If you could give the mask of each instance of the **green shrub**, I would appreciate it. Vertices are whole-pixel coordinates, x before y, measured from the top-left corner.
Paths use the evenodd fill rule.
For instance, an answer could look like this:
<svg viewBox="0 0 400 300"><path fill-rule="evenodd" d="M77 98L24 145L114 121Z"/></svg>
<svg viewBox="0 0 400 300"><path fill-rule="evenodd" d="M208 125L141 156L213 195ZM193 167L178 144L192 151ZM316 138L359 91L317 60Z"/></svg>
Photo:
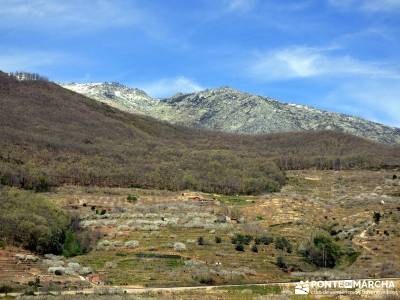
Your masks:
<svg viewBox="0 0 400 300"><path fill-rule="evenodd" d="M217 243L217 244L222 242L222 241L221 237L217 236L215 238L215 243Z"/></svg>
<svg viewBox="0 0 400 300"><path fill-rule="evenodd" d="M198 245L206 245L206 241L202 236L200 237L199 237L197 241Z"/></svg>
<svg viewBox="0 0 400 300"><path fill-rule="evenodd" d="M235 250L242 252L246 251L244 249L244 245L242 244L236 244L235 246Z"/></svg>
<svg viewBox="0 0 400 300"><path fill-rule="evenodd" d="M287 269L287 267L288 267L286 262L284 258L285 257L279 256L278 256L276 260L276 264L279 268L283 269Z"/></svg>
<svg viewBox="0 0 400 300"><path fill-rule="evenodd" d="M201 284L208 285L213 285L215 284L215 280L212 275L207 272L204 272L197 275L193 276L193 279L197 281Z"/></svg>
<svg viewBox="0 0 400 300"><path fill-rule="evenodd" d="M355 251L352 247L348 247L344 252L344 255L346 255L346 259L349 264L353 264L357 259L361 253L362 252Z"/></svg>
<svg viewBox="0 0 400 300"><path fill-rule="evenodd" d="M380 220L382 216L380 212L374 212L373 215L373 219L375 223L379 224Z"/></svg>
<svg viewBox="0 0 400 300"><path fill-rule="evenodd" d="M332 268L338 263L340 258L342 255L341 247L329 236L325 234L318 234L306 245L305 249L301 252L309 261L317 266L321 267L325 267Z"/></svg>
<svg viewBox="0 0 400 300"><path fill-rule="evenodd" d="M4 285L0 285L0 293L2 293L7 294L13 292L13 288L10 286L6 285L2 284Z"/></svg>
<svg viewBox="0 0 400 300"><path fill-rule="evenodd" d="M242 244L249 245L250 243L253 239L254 238L250 235L235 234L235 235L231 240L232 244Z"/></svg>
<svg viewBox="0 0 400 300"><path fill-rule="evenodd" d="M40 196L31 192L7 188L0 191L0 238L8 243L23 247L29 250L40 253L61 253L62 249L62 245L69 222L69 217L57 207L53 204Z"/></svg>
<svg viewBox="0 0 400 300"><path fill-rule="evenodd" d="M258 249L257 245L254 244L251 248L251 251L255 253L258 253Z"/></svg>
<svg viewBox="0 0 400 300"><path fill-rule="evenodd" d="M129 203L133 203L137 202L138 198L138 196L131 194L129 196L128 194L127 200Z"/></svg>
<svg viewBox="0 0 400 300"><path fill-rule="evenodd" d="M289 240L285 237L277 237L275 240L275 247L276 249L285 250L289 253L293 252L292 251L292 246Z"/></svg>
<svg viewBox="0 0 400 300"><path fill-rule="evenodd" d="M62 251L63 256L67 257L71 257L83 254L80 243L79 242L76 237L76 235L73 231L69 230L68 230L66 234L65 241L63 247L63 253Z"/></svg>
<svg viewBox="0 0 400 300"><path fill-rule="evenodd" d="M36 192L48 192L50 186L48 180L46 176L40 176L38 179L38 180L37 184L33 185L35 186L33 187Z"/></svg>
<svg viewBox="0 0 400 300"><path fill-rule="evenodd" d="M272 243L273 243L274 240L273 237L265 236L260 236L262 237L258 237L255 239L255 243L258 245L261 244L268 245Z"/></svg>

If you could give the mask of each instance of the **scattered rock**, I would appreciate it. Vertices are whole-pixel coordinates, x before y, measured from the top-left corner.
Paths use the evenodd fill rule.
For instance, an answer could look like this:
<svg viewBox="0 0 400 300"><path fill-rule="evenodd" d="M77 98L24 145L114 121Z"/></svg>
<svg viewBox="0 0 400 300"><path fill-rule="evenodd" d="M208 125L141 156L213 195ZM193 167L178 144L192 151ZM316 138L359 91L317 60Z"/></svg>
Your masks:
<svg viewBox="0 0 400 300"><path fill-rule="evenodd" d="M175 244L174 242L174 250L177 251L184 251L186 250L186 246L185 244L180 242L176 242Z"/></svg>
<svg viewBox="0 0 400 300"><path fill-rule="evenodd" d="M44 257L51 260L63 260L63 257L61 256L56 255L52 254L45 254Z"/></svg>
<svg viewBox="0 0 400 300"><path fill-rule="evenodd" d="M15 257L19 260L34 262L38 261L39 259L39 257L32 255L26 254L28 255L22 254L15 254Z"/></svg>
<svg viewBox="0 0 400 300"><path fill-rule="evenodd" d="M79 275L86 276L92 273L93 272L91 268L89 267L84 267L79 271Z"/></svg>
<svg viewBox="0 0 400 300"><path fill-rule="evenodd" d="M117 267L117 264L116 263L112 261L109 261L105 263L105 268L108 269L112 269Z"/></svg>
<svg viewBox="0 0 400 300"><path fill-rule="evenodd" d="M126 241L124 244L125 247L130 248L137 248L139 246L139 242L136 240L129 240L131 241Z"/></svg>
<svg viewBox="0 0 400 300"><path fill-rule="evenodd" d="M51 273L57 275L61 275L65 274L65 268L63 267L49 267L48 269L48 273Z"/></svg>
<svg viewBox="0 0 400 300"><path fill-rule="evenodd" d="M50 267L63 267L64 265L64 261L60 260L56 260L46 259L42 261L44 262L44 263Z"/></svg>

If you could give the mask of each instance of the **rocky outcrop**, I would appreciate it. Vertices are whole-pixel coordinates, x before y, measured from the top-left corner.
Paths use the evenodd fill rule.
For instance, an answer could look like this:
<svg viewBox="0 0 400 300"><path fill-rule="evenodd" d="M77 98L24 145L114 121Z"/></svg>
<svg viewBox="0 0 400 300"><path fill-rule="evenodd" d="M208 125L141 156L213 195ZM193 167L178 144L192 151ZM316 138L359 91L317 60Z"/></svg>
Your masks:
<svg viewBox="0 0 400 300"><path fill-rule="evenodd" d="M188 126L235 133L256 134L316 130L332 130L351 134L386 144L400 144L400 129L387 126L348 115L324 111L303 105L284 103L271 98L244 93L228 87L213 89L208 89L200 92L187 94L178 94L172 97L160 100L154 99L141 90L131 88L115 83L94 83L92 84L73 84L63 85L64 87L127 112L142 114L172 123Z"/></svg>

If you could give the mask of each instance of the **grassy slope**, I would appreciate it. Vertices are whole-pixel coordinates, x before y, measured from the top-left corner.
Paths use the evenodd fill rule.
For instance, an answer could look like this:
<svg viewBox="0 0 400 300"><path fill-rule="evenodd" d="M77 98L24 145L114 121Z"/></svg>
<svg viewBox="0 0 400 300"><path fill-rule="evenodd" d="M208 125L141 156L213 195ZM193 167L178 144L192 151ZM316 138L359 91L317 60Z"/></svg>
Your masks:
<svg viewBox="0 0 400 300"><path fill-rule="evenodd" d="M26 187L38 186L43 178L55 184L68 183L91 185L130 186L151 187L165 189L192 189L223 193L256 193L266 190L272 190L284 183L284 176L278 167L292 169L313 167L332 168L334 161L340 158L342 167L375 167L400 165L400 148L381 145L348 135L330 132L289 133L260 136L241 136L196 130L163 123L150 118L122 112L51 83L39 81L19 82L0 72L0 177L3 183Z"/></svg>

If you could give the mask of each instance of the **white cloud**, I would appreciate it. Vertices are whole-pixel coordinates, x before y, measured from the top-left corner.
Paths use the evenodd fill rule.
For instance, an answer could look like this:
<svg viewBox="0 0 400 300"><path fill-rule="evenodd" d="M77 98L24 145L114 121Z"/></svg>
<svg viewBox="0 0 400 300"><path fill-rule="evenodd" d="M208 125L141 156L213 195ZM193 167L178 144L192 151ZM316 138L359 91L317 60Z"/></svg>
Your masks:
<svg viewBox="0 0 400 300"><path fill-rule="evenodd" d="M227 10L233 12L245 12L249 11L254 8L255 4L256 4L256 0L228 0L227 3Z"/></svg>
<svg viewBox="0 0 400 300"><path fill-rule="evenodd" d="M0 2L0 23L3 28L26 28L30 30L40 29L49 32L56 30L70 31L74 30L81 31L114 27L131 26L136 26L145 31L151 30L155 25L154 19L137 7L133 7L132 2L127 2L119 0L103 0L83 1L79 0L61 1L37 0L4 0ZM58 32L62 35L63 31Z"/></svg>
<svg viewBox="0 0 400 300"><path fill-rule="evenodd" d="M381 123L383 123L400 128L400 80L385 80L363 81L361 80L342 83L335 89L330 92L325 99L326 108L336 110L341 110L347 113L360 116Z"/></svg>
<svg viewBox="0 0 400 300"><path fill-rule="evenodd" d="M342 8L359 9L369 12L393 12L400 11L400 0L329 0L329 3L334 6Z"/></svg>
<svg viewBox="0 0 400 300"><path fill-rule="evenodd" d="M183 76L172 78L165 78L152 82L135 85L147 92L150 96L161 98L173 95L180 92L183 93L187 93L199 91L204 89L203 87L194 81Z"/></svg>
<svg viewBox="0 0 400 300"><path fill-rule="evenodd" d="M249 63L248 71L250 75L259 79L268 80L274 80L323 76L334 76L353 75L380 78L384 77L389 78L400 78L400 74L387 66L373 62L363 61L355 59L348 55L339 55L335 54L335 48L319 48L301 47L297 46L259 54Z"/></svg>
<svg viewBox="0 0 400 300"><path fill-rule="evenodd" d="M12 71L38 71L42 67L50 66L52 65L66 63L66 58L64 55L56 53L37 51L22 52L20 51L9 51L1 50L0 57L0 70L11 72Z"/></svg>

